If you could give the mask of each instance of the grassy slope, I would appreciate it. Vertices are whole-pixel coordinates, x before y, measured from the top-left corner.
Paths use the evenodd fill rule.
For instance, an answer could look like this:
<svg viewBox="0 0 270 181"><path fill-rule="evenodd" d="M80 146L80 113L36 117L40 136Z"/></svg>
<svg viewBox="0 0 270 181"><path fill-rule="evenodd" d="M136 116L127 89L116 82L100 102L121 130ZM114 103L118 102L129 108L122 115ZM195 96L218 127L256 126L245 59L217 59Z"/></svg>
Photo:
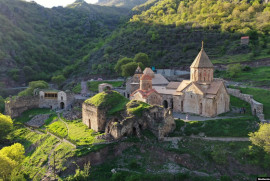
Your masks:
<svg viewBox="0 0 270 181"><path fill-rule="evenodd" d="M242 71L237 73L236 77L231 77L224 71L216 72L216 77L220 77L231 80L239 82L243 82L247 84L250 84L254 86L270 86L270 67L266 66L261 66L263 67L250 67L252 68L248 71Z"/></svg>

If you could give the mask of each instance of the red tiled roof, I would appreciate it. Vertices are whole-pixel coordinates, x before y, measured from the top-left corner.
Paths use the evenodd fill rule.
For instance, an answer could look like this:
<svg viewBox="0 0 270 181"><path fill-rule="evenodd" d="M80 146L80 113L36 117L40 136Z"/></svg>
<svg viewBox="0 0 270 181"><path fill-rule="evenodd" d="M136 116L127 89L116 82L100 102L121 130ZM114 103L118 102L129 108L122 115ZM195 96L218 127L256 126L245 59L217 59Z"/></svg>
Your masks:
<svg viewBox="0 0 270 181"><path fill-rule="evenodd" d="M138 92L141 94L143 98L147 98L149 96L153 93L157 93L158 95L158 93L155 89L147 90L143 90L139 89L135 91L130 95L132 96L136 94Z"/></svg>
<svg viewBox="0 0 270 181"><path fill-rule="evenodd" d="M139 79L142 80L152 80L151 76L147 75L148 74L143 74L141 78Z"/></svg>

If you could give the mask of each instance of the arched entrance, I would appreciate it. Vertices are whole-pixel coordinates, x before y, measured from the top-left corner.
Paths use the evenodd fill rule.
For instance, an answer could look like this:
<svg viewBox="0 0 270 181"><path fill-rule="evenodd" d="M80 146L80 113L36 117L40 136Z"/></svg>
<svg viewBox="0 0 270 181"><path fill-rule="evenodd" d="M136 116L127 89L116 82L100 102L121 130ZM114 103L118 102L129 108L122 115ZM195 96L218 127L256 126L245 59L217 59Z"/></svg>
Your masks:
<svg viewBox="0 0 270 181"><path fill-rule="evenodd" d="M163 102L163 104L164 108L168 108L168 103L165 99Z"/></svg>
<svg viewBox="0 0 270 181"><path fill-rule="evenodd" d="M63 109L65 108L65 106L64 102L61 102L60 104L60 108Z"/></svg>

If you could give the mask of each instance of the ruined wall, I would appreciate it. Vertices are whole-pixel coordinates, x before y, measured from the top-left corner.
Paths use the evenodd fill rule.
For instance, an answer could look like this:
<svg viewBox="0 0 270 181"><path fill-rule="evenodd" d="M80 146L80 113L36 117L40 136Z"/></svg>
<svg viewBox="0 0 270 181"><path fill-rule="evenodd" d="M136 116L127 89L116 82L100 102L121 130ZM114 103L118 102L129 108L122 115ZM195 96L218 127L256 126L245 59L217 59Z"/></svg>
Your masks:
<svg viewBox="0 0 270 181"><path fill-rule="evenodd" d="M18 97L5 102L5 113L13 118L20 116L23 112L30 109L37 108L39 107L39 97L37 96L29 96L25 97Z"/></svg>
<svg viewBox="0 0 270 181"><path fill-rule="evenodd" d="M265 121L264 119L263 108L263 104L260 103L254 100L252 95L244 94L242 94L240 90L236 89L227 88L229 94L234 96L242 100L247 102L251 105L252 113L252 114L257 116L260 120L261 121Z"/></svg>

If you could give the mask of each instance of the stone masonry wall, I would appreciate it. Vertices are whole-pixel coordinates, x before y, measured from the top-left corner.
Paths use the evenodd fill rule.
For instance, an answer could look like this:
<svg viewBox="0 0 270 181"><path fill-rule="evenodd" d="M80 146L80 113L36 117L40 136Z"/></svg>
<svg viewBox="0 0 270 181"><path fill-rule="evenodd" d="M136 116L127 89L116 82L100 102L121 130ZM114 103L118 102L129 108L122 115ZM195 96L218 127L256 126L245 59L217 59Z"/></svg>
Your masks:
<svg viewBox="0 0 270 181"><path fill-rule="evenodd" d="M5 102L5 113L13 118L20 116L23 112L30 109L37 108L39 107L39 97L37 96L29 96L25 97L18 97Z"/></svg>
<svg viewBox="0 0 270 181"><path fill-rule="evenodd" d="M234 96L244 101L249 103L251 105L252 113L252 114L257 116L260 120L261 121L265 121L263 111L263 104L260 103L254 100L252 95L244 94L241 93L240 90L236 89L227 88L229 94Z"/></svg>

